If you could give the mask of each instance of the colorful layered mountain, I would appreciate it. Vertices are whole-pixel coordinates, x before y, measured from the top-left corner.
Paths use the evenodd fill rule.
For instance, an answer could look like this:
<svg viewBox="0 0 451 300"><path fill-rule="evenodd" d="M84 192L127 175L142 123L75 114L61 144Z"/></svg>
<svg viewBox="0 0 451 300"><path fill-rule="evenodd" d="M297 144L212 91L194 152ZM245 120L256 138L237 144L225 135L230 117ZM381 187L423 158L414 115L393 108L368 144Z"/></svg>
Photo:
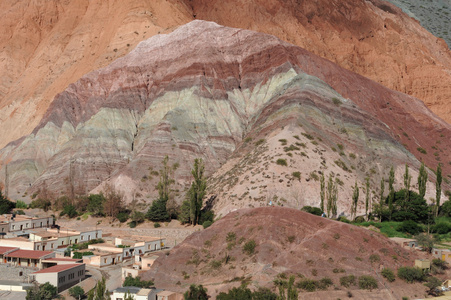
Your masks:
<svg viewBox="0 0 451 300"><path fill-rule="evenodd" d="M385 176L391 165L403 167L406 162L415 169L419 167L419 158L433 169L439 161L449 162L450 126L430 112L420 100L388 89L370 80L342 68L303 49L280 40L273 36L246 30L223 27L211 22L193 21L169 34L155 36L141 43L130 53L104 68L87 74L57 96L32 134L9 144L0 151L2 166L0 178L5 182L10 197L27 199L32 195L45 194L48 198L63 195L78 195L100 190L106 182L123 192L128 199L151 200L158 177L154 174L161 166L162 159L167 155L175 170L174 197L180 201L190 181L190 169L195 157L203 158L210 176L210 193L217 196L216 208L222 215L233 207L264 204L272 189L281 189L276 198L281 204L296 206L317 203L319 196L317 177L322 173L335 177L343 192L339 206L341 211L347 211L346 193L355 180L361 182L369 175L375 190L381 176ZM449 166L444 166L445 175Z"/></svg>
<svg viewBox="0 0 451 300"><path fill-rule="evenodd" d="M347 69L368 77L388 87L414 96L424 101L429 108L446 121L450 121L449 99L451 94L450 53L443 40L438 39L425 30L413 19L394 6L382 1L347 0L334 2L322 0L313 2L305 1L214 1L192 0L151 1L137 0L124 2L112 1L82 1L40 0L32 1L20 0L0 2L0 25L3 30L0 34L0 118L0 147L29 133L37 126L56 95L87 73L105 66L134 49L137 43L159 33L167 33L196 18L215 22L222 25L254 30L274 35L285 41L302 47ZM426 10L436 3L421 3ZM444 7L439 16L446 16Z"/></svg>

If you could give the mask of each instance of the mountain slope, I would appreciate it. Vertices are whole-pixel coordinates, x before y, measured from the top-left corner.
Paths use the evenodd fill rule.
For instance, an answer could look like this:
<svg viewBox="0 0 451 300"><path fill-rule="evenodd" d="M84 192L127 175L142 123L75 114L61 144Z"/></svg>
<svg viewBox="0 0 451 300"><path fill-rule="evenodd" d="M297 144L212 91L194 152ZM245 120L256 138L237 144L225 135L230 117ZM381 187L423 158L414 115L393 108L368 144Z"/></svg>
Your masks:
<svg viewBox="0 0 451 300"><path fill-rule="evenodd" d="M430 112L421 101L386 88L297 47L281 41L274 36L238 29L223 27L210 22L194 21L167 35L158 35L139 44L135 50L102 69L89 73L57 96L32 134L8 145L0 151L1 167L0 178L7 183L9 194L27 199L34 194L51 196L84 194L92 190L99 191L107 181L125 193L128 199L151 200L158 177L148 174L160 168L163 157L169 155L171 164L180 165L175 172L175 197L182 200L190 180L190 168L195 157L202 157L206 163L208 173L212 174L224 165L212 178L211 193L220 195L219 202L230 204L231 196L223 193L228 180L220 179L221 174L252 153L267 146L255 147L254 142L267 137L270 147L276 149L279 139L270 139L282 130L293 147L288 167L303 168L302 173L320 172L341 176L342 190L348 190L355 180L362 182L364 177L370 175L376 184L392 164L401 167L406 163L418 169L420 158L433 168L439 161L449 161L450 126ZM252 162L258 168L271 168L274 177L258 172L264 182L279 181L288 175L274 162L276 153L263 153L259 159ZM304 187L313 192L312 197L301 201L289 200L291 207L316 201L318 188L311 182ZM295 142L308 144L309 164L301 165L306 155ZM231 194L242 172L228 173L235 183L227 188ZM440 152L437 156L425 155L417 151L417 147ZM345 193L339 204L340 210L347 210L348 205ZM217 203L217 209L224 214L230 207ZM294 199L289 188L280 197ZM332 152L340 143L347 151ZM255 186L256 191L265 195L265 188ZM448 174L450 166L444 165L444 173ZM264 155L272 163L260 161ZM249 205L254 199L236 205ZM262 202L262 195L251 195ZM438 142L432 150L430 140ZM310 134L316 141L307 140Z"/></svg>
<svg viewBox="0 0 451 300"><path fill-rule="evenodd" d="M249 283L249 288L267 287L275 290L273 282L279 274L296 275L296 283L304 278L316 280L327 277L333 281L333 286L315 293L300 291L300 299L328 299L347 298L346 291L350 291L358 299L389 299L391 293L395 300L405 296L422 295L426 289L421 283L409 284L399 279L391 283L381 277L380 271L384 266L396 270L399 266L412 265L416 256L414 252L406 251L381 234L351 225L315 216L292 209L271 207L252 209L244 209L229 214L215 223L206 230L195 232L175 247L157 259L150 270L141 277L147 280L152 279L158 287L183 292L192 284L201 284L208 288L209 294L213 296L221 292L240 285L242 281ZM358 276L369 275L377 279L379 288L371 291L360 291L353 285L347 288L340 285L340 277L350 275ZM255 242L253 251L246 250L245 244Z"/></svg>

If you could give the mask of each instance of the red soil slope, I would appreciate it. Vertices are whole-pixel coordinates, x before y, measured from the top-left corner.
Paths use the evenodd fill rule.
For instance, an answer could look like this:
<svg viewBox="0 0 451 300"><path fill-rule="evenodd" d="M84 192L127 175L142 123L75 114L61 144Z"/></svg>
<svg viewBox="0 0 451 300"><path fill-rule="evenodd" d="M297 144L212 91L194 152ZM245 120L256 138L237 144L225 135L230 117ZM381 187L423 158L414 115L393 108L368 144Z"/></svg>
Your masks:
<svg viewBox="0 0 451 300"><path fill-rule="evenodd" d="M293 209L274 207L252 209L243 209L229 214L213 224L210 228L193 234L167 253L156 260L152 268L143 278L155 280L156 286L182 292L192 283L205 285L213 295L240 284L240 279L247 279L252 289L260 286L273 287L272 281L279 273L296 274L298 279L302 276L316 280L330 276L338 290L333 290L332 286L328 291L315 294L309 293L301 294L301 298L335 299L343 296L348 289L359 299L383 299L392 293L396 299L406 296L424 295L425 287L420 284L408 284L400 280L390 283L380 276L381 268L388 267L392 269L407 265L412 265L416 254L405 250L381 234L355 226L315 216ZM353 286L347 288L340 286L339 278L345 275L370 275L378 279L379 290L368 293L359 294L358 288ZM254 253L249 255L243 251L244 245L253 240L256 244Z"/></svg>

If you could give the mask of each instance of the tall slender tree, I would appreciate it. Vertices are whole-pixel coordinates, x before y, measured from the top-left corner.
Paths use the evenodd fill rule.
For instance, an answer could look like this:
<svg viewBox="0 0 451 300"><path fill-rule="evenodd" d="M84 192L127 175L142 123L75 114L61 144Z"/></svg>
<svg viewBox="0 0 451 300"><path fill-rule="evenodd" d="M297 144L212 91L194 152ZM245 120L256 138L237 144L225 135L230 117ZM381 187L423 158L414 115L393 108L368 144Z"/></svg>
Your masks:
<svg viewBox="0 0 451 300"><path fill-rule="evenodd" d="M159 193L159 199L166 202L169 200L170 196L170 185L174 183L174 181L171 177L172 173L172 170L168 163L169 159L167 155L166 155L162 162L163 165L159 172L160 176L160 180L157 185L157 189Z"/></svg>
<svg viewBox="0 0 451 300"><path fill-rule="evenodd" d="M424 198L426 191L426 187L428 178L428 174L425 168L424 162L423 161L419 170L418 180L418 184L419 194L421 198Z"/></svg>
<svg viewBox="0 0 451 300"><path fill-rule="evenodd" d="M355 181L355 184L353 192L352 201L351 219L354 220L356 216L358 202L359 194L359 188L357 184L357 181Z"/></svg>
<svg viewBox="0 0 451 300"><path fill-rule="evenodd" d="M389 201L388 205L389 207L389 219L391 222L391 218L393 210L394 194L395 194L394 187L394 182L395 176L394 167L392 166L390 170L389 177Z"/></svg>
<svg viewBox="0 0 451 300"><path fill-rule="evenodd" d="M365 185L366 189L365 206L365 213L367 217L368 220L369 218L368 212L371 205L370 200L370 178L368 177L366 177L366 181Z"/></svg>
<svg viewBox="0 0 451 300"><path fill-rule="evenodd" d="M379 217L381 223L382 221L383 206L384 198L385 186L384 182L384 178L382 176L381 181L380 193L379 202Z"/></svg>
<svg viewBox="0 0 451 300"><path fill-rule="evenodd" d="M409 169L407 163L405 166L404 183L405 194L404 201L405 202L404 206L406 206L406 205L409 200L409 193L410 187L411 177L409 174Z"/></svg>
<svg viewBox="0 0 451 300"><path fill-rule="evenodd" d="M195 159L193 168L191 172L194 178L194 180L188 192L189 197L190 201L190 218L194 226L199 223L200 218L201 210L203 202L203 197L205 196L206 188L206 180L204 177L204 165L202 159Z"/></svg>
<svg viewBox="0 0 451 300"><path fill-rule="evenodd" d="M332 203L332 216L335 217L337 216L337 207L338 191L338 187L336 183L335 182L333 186Z"/></svg>
<svg viewBox="0 0 451 300"><path fill-rule="evenodd" d="M325 182L324 171L321 175L320 180L320 196L321 200L320 207L323 212L324 212L324 208L325 192Z"/></svg>
<svg viewBox="0 0 451 300"><path fill-rule="evenodd" d="M329 218L331 215L332 210L333 206L333 202L334 184L332 175L329 175L329 178L327 188L327 214Z"/></svg>
<svg viewBox="0 0 451 300"><path fill-rule="evenodd" d="M437 167L436 176L436 218L438 215L438 211L440 206L441 192L442 175L441 164L439 163Z"/></svg>

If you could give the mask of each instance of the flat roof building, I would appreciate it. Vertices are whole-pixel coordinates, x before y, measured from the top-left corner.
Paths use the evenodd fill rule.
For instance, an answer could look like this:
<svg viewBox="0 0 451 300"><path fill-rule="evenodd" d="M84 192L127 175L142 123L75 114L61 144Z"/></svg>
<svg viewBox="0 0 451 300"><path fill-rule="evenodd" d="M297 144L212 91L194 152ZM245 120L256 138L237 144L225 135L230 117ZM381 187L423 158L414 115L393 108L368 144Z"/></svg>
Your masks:
<svg viewBox="0 0 451 300"><path fill-rule="evenodd" d="M82 281L85 277L85 264L63 264L61 265L56 265L33 273L29 276L41 285L47 282L57 287L58 293Z"/></svg>

